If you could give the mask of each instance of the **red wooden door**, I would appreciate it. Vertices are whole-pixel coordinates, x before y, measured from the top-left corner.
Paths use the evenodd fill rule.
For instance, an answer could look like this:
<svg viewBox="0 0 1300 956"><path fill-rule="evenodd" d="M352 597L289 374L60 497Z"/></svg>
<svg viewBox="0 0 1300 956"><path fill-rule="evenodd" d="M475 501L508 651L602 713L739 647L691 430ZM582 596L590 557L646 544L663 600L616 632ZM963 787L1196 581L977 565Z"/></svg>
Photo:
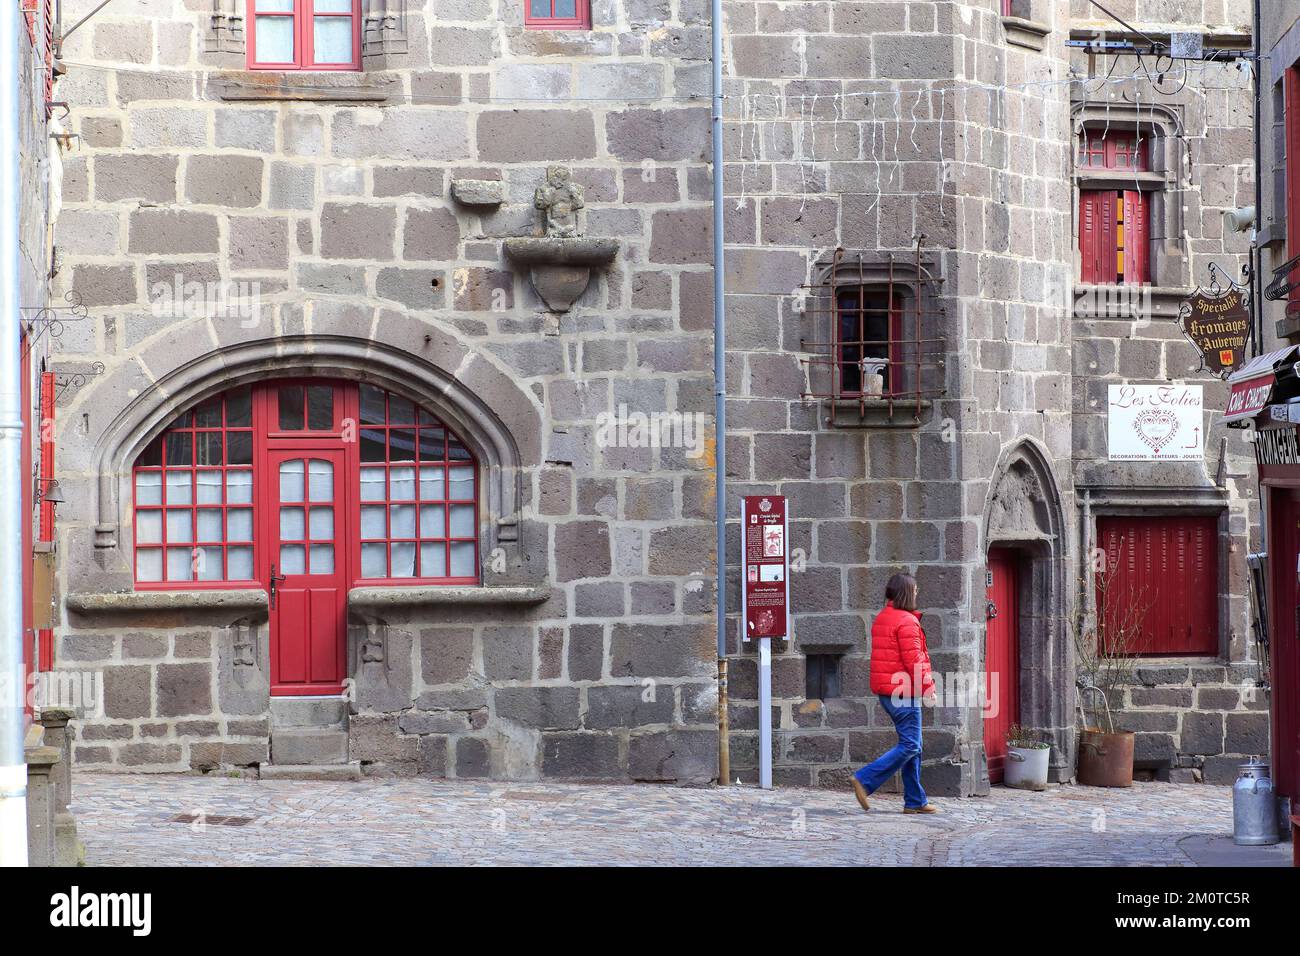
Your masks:
<svg viewBox="0 0 1300 956"><path fill-rule="evenodd" d="M1219 652L1218 581L1218 517L1211 514L1167 517L1118 516L1097 518L1098 539L1106 557L1106 570L1097 576L1097 603L1103 618L1103 640L1109 641L1111 635L1128 633L1126 652L1135 655L1215 655Z"/></svg>
<svg viewBox="0 0 1300 956"><path fill-rule="evenodd" d="M274 602L270 615L271 655L271 694L278 696L302 696L340 693L345 675L347 579L347 549L343 532L349 513L344 449L317 446L272 450L267 457L264 520L266 575Z"/></svg>
<svg viewBox="0 0 1300 956"><path fill-rule="evenodd" d="M1000 783L1003 778L1007 748L1005 733L1019 718L1019 664L1018 553L1008 549L990 549L987 562L988 572L986 636L984 668L987 692L987 707L984 723L984 742L991 783Z"/></svg>
<svg viewBox="0 0 1300 956"><path fill-rule="evenodd" d="M1269 498L1269 528L1268 549L1270 609L1269 630L1271 665L1272 772L1278 792L1291 798L1293 803L1300 798L1300 645L1300 587L1300 490L1274 487Z"/></svg>

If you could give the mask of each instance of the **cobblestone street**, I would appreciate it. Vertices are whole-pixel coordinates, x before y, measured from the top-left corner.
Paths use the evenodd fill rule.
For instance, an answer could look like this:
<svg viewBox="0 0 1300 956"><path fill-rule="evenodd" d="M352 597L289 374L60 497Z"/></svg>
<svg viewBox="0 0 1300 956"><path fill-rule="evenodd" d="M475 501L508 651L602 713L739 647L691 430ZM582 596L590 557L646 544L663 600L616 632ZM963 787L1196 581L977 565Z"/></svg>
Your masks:
<svg viewBox="0 0 1300 956"><path fill-rule="evenodd" d="M419 779L370 780L357 783L278 781L172 775L149 776L82 773L76 777L74 807L89 865L574 865L1034 865L1187 866L1211 862L1230 865L1287 865L1291 847L1231 848L1231 790L1222 787L1145 783L1124 791L1061 786L1037 794L996 788L988 799L935 800L945 813L936 817L904 816L899 795L879 794L865 816L848 793L790 789L771 791L539 783L441 782Z"/></svg>

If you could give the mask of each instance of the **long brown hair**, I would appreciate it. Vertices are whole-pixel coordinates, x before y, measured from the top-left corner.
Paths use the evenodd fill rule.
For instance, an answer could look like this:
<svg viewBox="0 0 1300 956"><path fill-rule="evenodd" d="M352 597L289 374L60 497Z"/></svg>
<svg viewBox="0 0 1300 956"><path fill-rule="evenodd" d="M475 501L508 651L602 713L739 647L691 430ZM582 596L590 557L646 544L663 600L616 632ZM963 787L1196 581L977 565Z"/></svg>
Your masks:
<svg viewBox="0 0 1300 956"><path fill-rule="evenodd" d="M913 612L917 610L917 581L912 575L905 573L896 573L888 581L885 592L886 600L892 603L895 608Z"/></svg>

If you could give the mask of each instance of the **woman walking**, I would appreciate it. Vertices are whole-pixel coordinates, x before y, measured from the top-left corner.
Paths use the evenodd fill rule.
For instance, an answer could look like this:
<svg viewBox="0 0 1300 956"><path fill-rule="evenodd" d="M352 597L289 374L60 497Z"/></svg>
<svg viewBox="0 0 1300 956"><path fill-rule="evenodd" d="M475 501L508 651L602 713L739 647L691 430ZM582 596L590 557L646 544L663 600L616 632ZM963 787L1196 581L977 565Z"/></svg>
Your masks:
<svg viewBox="0 0 1300 956"><path fill-rule="evenodd" d="M917 582L911 575L901 573L891 576L886 588L886 606L873 620L871 636L870 688L894 723L899 743L876 760L857 771L852 779L855 795L864 812L869 810L868 796L901 770L904 792L904 813L932 814L939 811L928 802L920 780L922 743L921 706L923 699L933 698L934 687L929 656L917 609Z"/></svg>

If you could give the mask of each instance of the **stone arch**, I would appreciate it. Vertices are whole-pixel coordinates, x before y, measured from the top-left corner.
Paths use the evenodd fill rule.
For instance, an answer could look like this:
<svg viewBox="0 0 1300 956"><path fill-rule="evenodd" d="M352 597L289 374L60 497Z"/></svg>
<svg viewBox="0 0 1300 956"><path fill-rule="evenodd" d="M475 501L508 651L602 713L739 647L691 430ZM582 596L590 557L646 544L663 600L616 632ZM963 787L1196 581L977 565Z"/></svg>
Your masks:
<svg viewBox="0 0 1300 956"><path fill-rule="evenodd" d="M445 331L394 312L380 312L371 323L337 328L348 323L328 320L363 311L325 309L316 328L281 336L239 339L240 330L202 319L169 329L164 336L117 365L79 396L70 411L87 417L86 427L98 435L81 465L64 461L85 477L99 565L108 574L104 584L121 586L123 570L130 566L130 524L122 519L131 495L131 468L136 457L181 411L222 390L270 378L317 376L366 381L413 399L446 421L470 447L481 462L484 552L502 544L515 553L505 574L492 577L494 583L525 583L534 576L525 569L545 566L544 555L529 552L545 542L523 541L525 495L543 455L542 417L537 402L507 373Z"/></svg>
<svg viewBox="0 0 1300 956"><path fill-rule="evenodd" d="M992 547L1008 547L1019 553L1019 686L1020 724L1045 733L1052 743L1051 773L1054 780L1073 777L1074 755L1074 668L1071 630L1068 535L1063 497L1045 448L1032 438L1024 438L1004 449L989 486L983 518L983 555ZM983 773L987 787L987 769Z"/></svg>

